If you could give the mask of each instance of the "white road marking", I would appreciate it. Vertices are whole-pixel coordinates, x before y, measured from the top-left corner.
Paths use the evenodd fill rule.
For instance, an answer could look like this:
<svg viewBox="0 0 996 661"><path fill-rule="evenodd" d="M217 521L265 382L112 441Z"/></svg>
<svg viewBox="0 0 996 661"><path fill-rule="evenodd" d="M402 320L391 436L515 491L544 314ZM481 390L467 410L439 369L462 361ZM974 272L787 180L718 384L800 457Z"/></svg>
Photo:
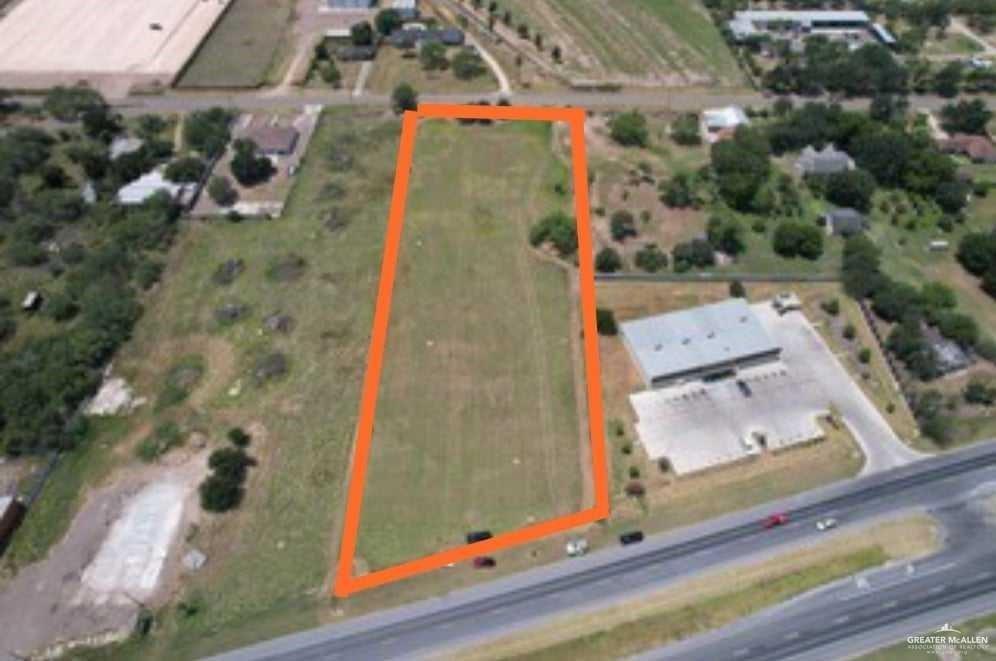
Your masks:
<svg viewBox="0 0 996 661"><path fill-rule="evenodd" d="M797 631L787 634L784 636L785 640L793 640L799 637L800 633Z"/></svg>
<svg viewBox="0 0 996 661"><path fill-rule="evenodd" d="M883 605L883 609L887 609L886 610L894 608L898 606L898 602L894 600L890 601Z"/></svg>
<svg viewBox="0 0 996 661"><path fill-rule="evenodd" d="M850 620L850 616L846 615L844 615L835 619L834 622L836 624L842 624L847 622Z"/></svg>
<svg viewBox="0 0 996 661"><path fill-rule="evenodd" d="M939 593L945 590L945 585L941 584L936 586L932 588L928 591L928 594L932 594L931 595Z"/></svg>

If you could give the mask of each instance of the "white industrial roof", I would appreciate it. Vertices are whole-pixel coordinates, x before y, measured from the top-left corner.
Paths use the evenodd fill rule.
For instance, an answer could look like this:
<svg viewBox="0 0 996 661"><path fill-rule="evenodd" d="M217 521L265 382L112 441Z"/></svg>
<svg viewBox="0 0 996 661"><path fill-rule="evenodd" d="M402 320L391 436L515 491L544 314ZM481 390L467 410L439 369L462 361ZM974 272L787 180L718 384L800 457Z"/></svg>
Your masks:
<svg viewBox="0 0 996 661"><path fill-rule="evenodd" d="M739 11L735 13L734 20L745 20L753 22L769 22L780 21L805 23L818 22L866 22L870 20L866 12L850 10L842 10L838 11L830 10L797 11L785 10L758 10L756 11Z"/></svg>
<svg viewBox="0 0 996 661"><path fill-rule="evenodd" d="M779 346L772 340L745 300L738 298L732 298L718 303L622 323L621 332L645 379L649 383L656 378L662 378L779 350Z"/></svg>

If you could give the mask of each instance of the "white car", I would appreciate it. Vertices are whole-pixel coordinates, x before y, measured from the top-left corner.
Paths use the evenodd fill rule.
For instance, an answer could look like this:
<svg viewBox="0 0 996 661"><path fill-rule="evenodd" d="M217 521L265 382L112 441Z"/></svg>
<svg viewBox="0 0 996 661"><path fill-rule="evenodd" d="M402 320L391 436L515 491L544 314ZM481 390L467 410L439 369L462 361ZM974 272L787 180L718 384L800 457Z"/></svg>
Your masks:
<svg viewBox="0 0 996 661"><path fill-rule="evenodd" d="M584 538L579 538L568 541L565 549L568 556L573 557L578 557L584 555L588 549L588 541Z"/></svg>
<svg viewBox="0 0 996 661"><path fill-rule="evenodd" d="M829 530L835 528L837 525L837 520L833 518L827 518L817 522L816 526L818 530L823 531Z"/></svg>

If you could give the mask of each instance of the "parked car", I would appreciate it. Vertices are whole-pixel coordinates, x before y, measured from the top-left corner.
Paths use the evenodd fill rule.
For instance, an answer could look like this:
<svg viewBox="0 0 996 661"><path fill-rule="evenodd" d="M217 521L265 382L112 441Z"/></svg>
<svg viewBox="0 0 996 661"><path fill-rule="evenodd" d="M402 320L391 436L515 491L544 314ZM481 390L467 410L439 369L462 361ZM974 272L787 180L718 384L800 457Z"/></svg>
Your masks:
<svg viewBox="0 0 996 661"><path fill-rule="evenodd" d="M473 565L475 569L487 569L496 567L496 562L493 557L485 556L475 557L473 561Z"/></svg>
<svg viewBox="0 0 996 661"><path fill-rule="evenodd" d="M738 387L743 395L746 397L752 397L752 391L749 385L743 380L738 379L736 382Z"/></svg>
<svg viewBox="0 0 996 661"><path fill-rule="evenodd" d="M620 543L624 546L641 542L644 538L644 532L637 530L621 534L619 538Z"/></svg>
<svg viewBox="0 0 996 661"><path fill-rule="evenodd" d="M487 530L483 530L479 531L472 531L467 533L466 538L467 543L470 544L483 541L492 538L492 533Z"/></svg>
<svg viewBox="0 0 996 661"><path fill-rule="evenodd" d="M764 520L763 525L765 529L771 529L786 524L789 519L788 515L784 513L777 513L769 516Z"/></svg>
<svg viewBox="0 0 996 661"><path fill-rule="evenodd" d="M817 522L816 526L818 530L823 531L829 530L835 528L838 522L835 518L827 518Z"/></svg>

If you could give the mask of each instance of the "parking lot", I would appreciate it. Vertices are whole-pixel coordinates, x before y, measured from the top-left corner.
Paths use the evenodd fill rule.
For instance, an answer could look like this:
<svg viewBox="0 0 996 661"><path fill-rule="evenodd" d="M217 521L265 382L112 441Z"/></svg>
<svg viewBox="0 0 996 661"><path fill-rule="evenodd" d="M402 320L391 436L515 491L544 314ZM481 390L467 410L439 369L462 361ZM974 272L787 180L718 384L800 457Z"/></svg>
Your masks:
<svg viewBox="0 0 996 661"><path fill-rule="evenodd" d="M769 333L782 348L781 360L739 371L736 377L713 383L696 383L636 393L629 398L638 416L637 431L649 456L655 460L666 456L676 474L689 473L740 460L765 451L775 451L822 437L818 419L834 408L866 454L865 473L915 460L917 454L902 444L873 404L867 399L801 312L779 315L768 302L750 306Z"/></svg>

